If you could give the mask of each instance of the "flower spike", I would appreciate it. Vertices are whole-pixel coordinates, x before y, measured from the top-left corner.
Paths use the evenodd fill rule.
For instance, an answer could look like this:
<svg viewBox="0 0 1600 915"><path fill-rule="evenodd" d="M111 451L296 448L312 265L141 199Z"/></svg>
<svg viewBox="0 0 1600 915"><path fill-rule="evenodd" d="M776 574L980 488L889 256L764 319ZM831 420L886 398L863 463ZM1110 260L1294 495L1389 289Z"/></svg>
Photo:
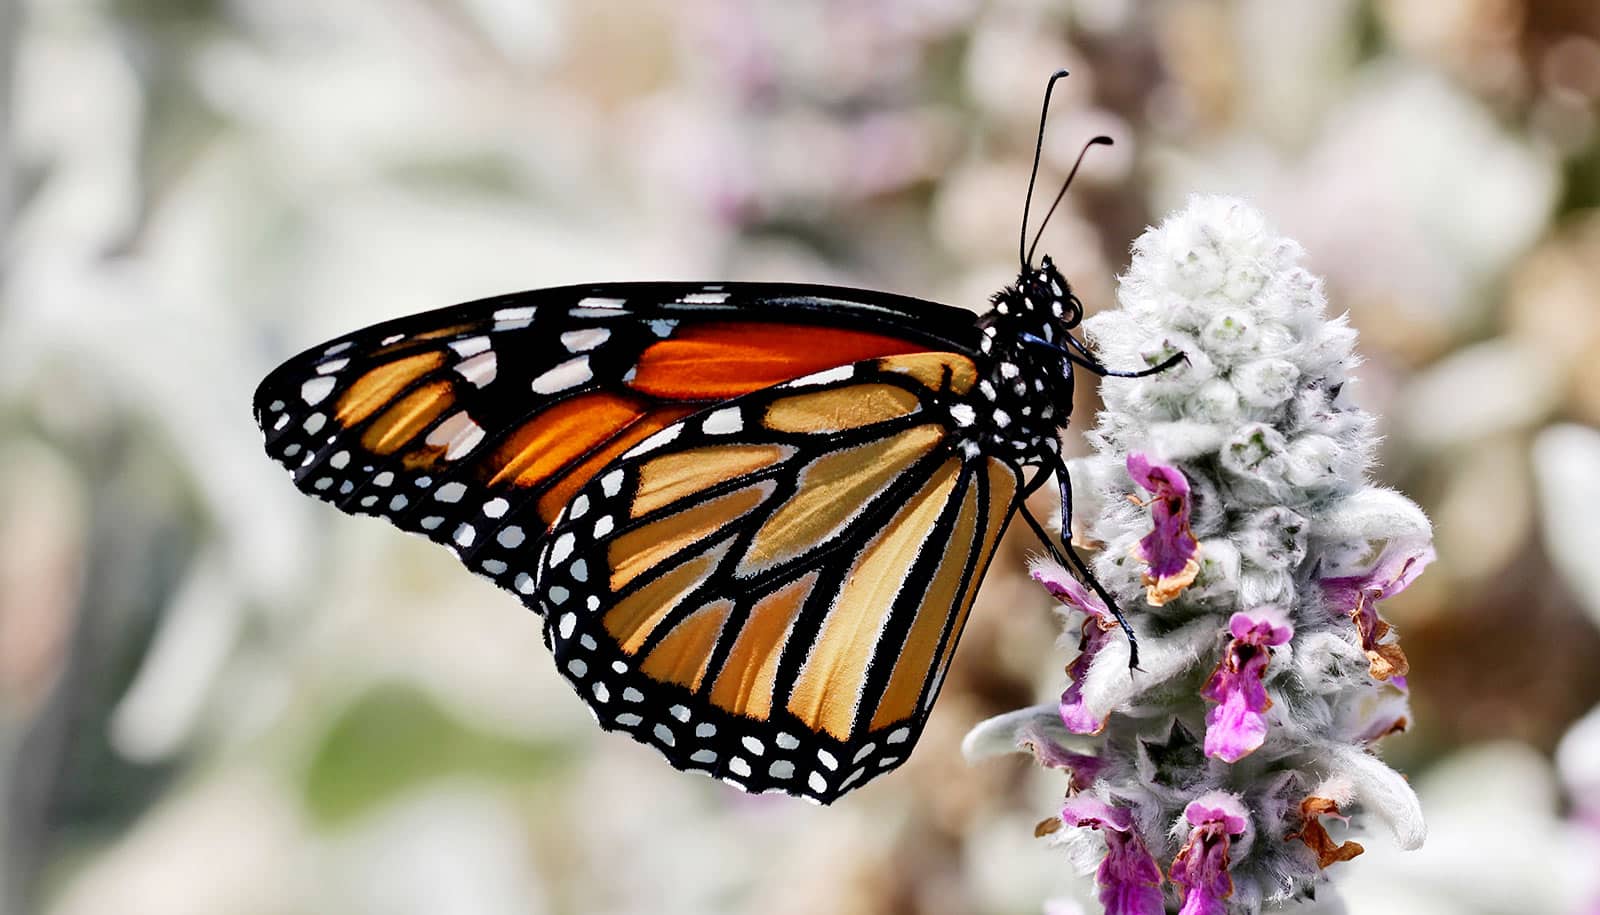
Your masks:
<svg viewBox="0 0 1600 915"><path fill-rule="evenodd" d="M1427 831L1410 784L1375 755L1383 737L1408 725L1408 665L1378 604L1411 584L1433 557L1428 519L1414 503L1366 477L1378 444L1373 419L1338 396L1355 365L1355 334L1343 318L1326 319L1321 283L1298 264L1303 252L1245 204L1228 198L1199 198L1140 237L1118 289L1119 305L1083 322L1098 364L1155 368L1182 352L1186 360L1164 372L1104 384L1092 455L1074 460L1076 542L1092 549L1092 572L1138 631L1142 669L1129 673L1108 602L1053 562L1034 562L1031 575L1062 608L1067 681L1059 701L1002 716L975 729L969 743L1031 753L1070 798L1043 827L1050 841L1095 854L1075 857L1093 874L1106 912L1156 915L1180 906L1182 915L1246 915L1294 897L1336 897L1329 880L1362 851L1360 842L1330 835L1330 827L1359 836L1383 826L1403 850L1420 846ZM1368 569L1351 565L1362 556L1377 556Z"/></svg>

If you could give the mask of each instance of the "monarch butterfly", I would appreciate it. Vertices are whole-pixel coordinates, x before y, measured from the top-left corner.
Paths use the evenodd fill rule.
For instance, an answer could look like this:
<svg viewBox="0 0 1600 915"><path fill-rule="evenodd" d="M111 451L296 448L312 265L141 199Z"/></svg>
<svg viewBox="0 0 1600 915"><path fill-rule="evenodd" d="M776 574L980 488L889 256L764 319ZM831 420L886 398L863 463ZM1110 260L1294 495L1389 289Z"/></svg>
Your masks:
<svg viewBox="0 0 1600 915"><path fill-rule="evenodd" d="M269 374L253 401L270 457L290 469L297 487L350 513L376 515L437 541L541 615L556 665L605 728L658 748L675 768L708 773L749 792L782 791L825 804L904 761L919 736L987 567L1014 510L1053 473L1070 517L1069 488L1056 434L1069 420L1075 365L1101 375L1141 375L1163 370L1182 356L1140 372L1111 372L1073 334L1083 306L1048 257L1032 267L1024 205L1019 276L984 315L892 294L828 286L767 283L623 283L552 288L482 300L368 327L303 353ZM1116 607L1067 542L1058 548L1023 506L1023 515L1044 544ZM1031 203L1051 93L1063 70L1048 81L1028 195Z"/></svg>

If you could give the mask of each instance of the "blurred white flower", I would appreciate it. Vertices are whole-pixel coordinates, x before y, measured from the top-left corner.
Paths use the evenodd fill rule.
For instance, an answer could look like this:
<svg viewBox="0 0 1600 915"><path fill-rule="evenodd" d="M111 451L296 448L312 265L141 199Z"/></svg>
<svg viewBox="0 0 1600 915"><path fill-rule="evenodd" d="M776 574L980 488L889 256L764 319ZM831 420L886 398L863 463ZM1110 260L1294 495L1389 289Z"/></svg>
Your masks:
<svg viewBox="0 0 1600 915"><path fill-rule="evenodd" d="M1422 850L1403 854L1383 845L1372 847L1339 883L1352 912L1393 911L1421 915L1498 915L1506 912L1583 913L1600 894L1600 873L1593 865L1600 856L1600 841L1558 818L1557 786L1547 759L1529 747L1499 742L1459 751L1416 780L1415 790L1429 812L1430 840Z"/></svg>
<svg viewBox="0 0 1600 915"><path fill-rule="evenodd" d="M1596 524L1596 512L1600 507L1600 431L1571 423L1546 428L1534 441L1532 452L1544 533L1543 542L1554 564L1596 625L1600 627L1600 524Z"/></svg>

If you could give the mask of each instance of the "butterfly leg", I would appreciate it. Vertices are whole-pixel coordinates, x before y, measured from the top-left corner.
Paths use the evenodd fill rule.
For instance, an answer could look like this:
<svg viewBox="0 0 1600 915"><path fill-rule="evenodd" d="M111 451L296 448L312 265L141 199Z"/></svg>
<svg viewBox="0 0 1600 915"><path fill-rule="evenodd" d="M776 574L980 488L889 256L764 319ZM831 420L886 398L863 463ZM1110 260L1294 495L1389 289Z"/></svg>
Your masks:
<svg viewBox="0 0 1600 915"><path fill-rule="evenodd" d="M1180 352L1151 368L1137 371L1123 371L1113 370L1100 363L1081 341L1069 334L1063 334L1076 353L1068 351L1066 355L1070 361L1102 377L1107 376L1129 378L1145 377L1163 372L1183 362L1187 362L1187 356Z"/></svg>
<svg viewBox="0 0 1600 915"><path fill-rule="evenodd" d="M1091 588L1110 610L1128 638L1130 651L1129 670L1138 669L1138 645L1137 636L1115 600L1093 574L1071 544L1070 526L1071 508L1070 482L1064 462L1057 456L1054 472L1060 484L1062 504L1062 524L1061 548L1057 547L1054 539L1028 509L1025 503L1021 503L1021 514L1053 559L1070 570L1073 575ZM1036 489L1036 484L1023 493ZM1037 480L1045 479L1042 473Z"/></svg>

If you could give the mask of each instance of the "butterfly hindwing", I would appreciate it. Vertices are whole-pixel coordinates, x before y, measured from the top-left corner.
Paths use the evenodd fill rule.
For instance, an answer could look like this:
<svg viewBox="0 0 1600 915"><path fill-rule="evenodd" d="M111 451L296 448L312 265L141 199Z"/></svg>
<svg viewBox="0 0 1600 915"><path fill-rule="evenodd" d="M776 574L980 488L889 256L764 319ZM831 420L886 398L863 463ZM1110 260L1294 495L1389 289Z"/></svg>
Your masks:
<svg viewBox="0 0 1600 915"><path fill-rule="evenodd" d="M558 288L485 300L376 325L303 353L274 371L256 392L255 409L269 455L291 471L299 488L350 513L377 515L451 547L470 568L530 601L533 563L551 522L596 472L640 441L726 399L855 359L918 351L932 344L971 346L971 314L902 297L828 287L769 284L706 285L653 283Z"/></svg>
<svg viewBox="0 0 1600 915"><path fill-rule="evenodd" d="M750 791L778 790L826 802L902 762L919 736L987 564L1013 507L1020 473L1013 465L960 446L950 408L969 403L977 372L969 356L926 351L855 363L755 392L667 427L628 451L582 487L549 533L535 584L557 665L607 729L622 730L662 751L676 768L708 772Z"/></svg>

